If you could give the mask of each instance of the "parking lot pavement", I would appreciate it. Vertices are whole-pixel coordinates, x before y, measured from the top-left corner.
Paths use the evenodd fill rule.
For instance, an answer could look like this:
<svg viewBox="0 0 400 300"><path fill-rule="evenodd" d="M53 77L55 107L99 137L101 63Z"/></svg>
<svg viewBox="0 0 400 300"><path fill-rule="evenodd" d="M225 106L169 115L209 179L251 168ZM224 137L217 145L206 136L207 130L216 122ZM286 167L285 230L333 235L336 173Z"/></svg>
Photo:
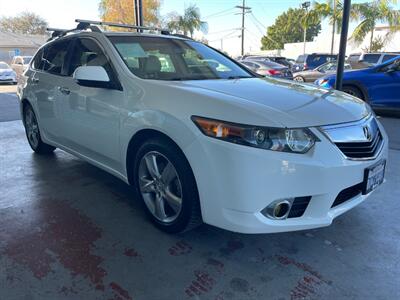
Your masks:
<svg viewBox="0 0 400 300"><path fill-rule="evenodd" d="M21 118L20 117L18 102L16 95L15 96L16 90L16 86L14 85L10 85L0 84L0 122L17 120Z"/></svg>
<svg viewBox="0 0 400 300"><path fill-rule="evenodd" d="M262 235L245 235L228 232L206 225L185 234L168 235L159 231L149 223L139 202L132 198L132 189L116 178L85 162L59 150L50 156L33 155L26 141L21 121L0 122L0 299L147 299L210 299L214 300L231 299L399 299L400 257L400 228L398 213L400 206L400 150L391 149L386 184L378 189L367 201L334 221L330 227L307 231ZM400 119L389 119L387 125L399 129ZM398 138L400 131L394 130L389 133Z"/></svg>

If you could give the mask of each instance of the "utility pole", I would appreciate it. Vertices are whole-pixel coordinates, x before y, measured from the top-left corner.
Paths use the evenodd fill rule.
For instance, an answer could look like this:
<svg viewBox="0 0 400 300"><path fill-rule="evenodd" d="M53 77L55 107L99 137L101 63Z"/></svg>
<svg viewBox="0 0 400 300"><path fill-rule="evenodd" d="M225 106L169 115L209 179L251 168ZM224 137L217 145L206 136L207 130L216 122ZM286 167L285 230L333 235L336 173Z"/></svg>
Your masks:
<svg viewBox="0 0 400 300"><path fill-rule="evenodd" d="M245 22L245 14L250 12L251 7L246 7L245 4L245 0L243 0L242 5L243 6L234 6L242 10L239 14L243 15L242 16L241 36L241 54L243 57L244 53L244 40Z"/></svg>
<svg viewBox="0 0 400 300"><path fill-rule="evenodd" d="M135 19L135 25L138 26L143 26L143 13L142 0L133 0L134 9ZM137 30L140 31L142 30Z"/></svg>
<svg viewBox="0 0 400 300"><path fill-rule="evenodd" d="M306 13L304 25L304 32L303 49L303 54L305 54L306 50L306 42L307 26L306 21L308 13L308 9L311 5L311 2L309 1L305 1L307 2L303 2L301 5L302 8L305 9Z"/></svg>
<svg viewBox="0 0 400 300"><path fill-rule="evenodd" d="M345 58L346 50L347 39L349 23L351 4L351 0L344 0L343 10L343 14L340 41L339 53L338 57L337 70L336 78L335 87L338 90L342 90L343 75Z"/></svg>
<svg viewBox="0 0 400 300"><path fill-rule="evenodd" d="M338 0L333 0L333 17L332 32L331 49L331 55L333 55L334 48L334 44L336 28L336 7L337 3L335 2Z"/></svg>

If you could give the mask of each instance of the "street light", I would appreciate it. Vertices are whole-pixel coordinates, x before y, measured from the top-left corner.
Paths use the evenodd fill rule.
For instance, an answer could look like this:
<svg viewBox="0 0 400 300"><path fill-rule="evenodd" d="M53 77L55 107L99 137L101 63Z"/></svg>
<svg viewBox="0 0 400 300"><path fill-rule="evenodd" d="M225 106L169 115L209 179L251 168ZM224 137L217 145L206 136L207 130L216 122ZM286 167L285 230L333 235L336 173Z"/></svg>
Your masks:
<svg viewBox="0 0 400 300"><path fill-rule="evenodd" d="M307 27L306 20L308 12L309 7L311 6L311 2L310 1L306 1L301 4L301 8L306 10L306 13L304 25L304 39L303 50L303 54L305 54L306 45L306 41Z"/></svg>

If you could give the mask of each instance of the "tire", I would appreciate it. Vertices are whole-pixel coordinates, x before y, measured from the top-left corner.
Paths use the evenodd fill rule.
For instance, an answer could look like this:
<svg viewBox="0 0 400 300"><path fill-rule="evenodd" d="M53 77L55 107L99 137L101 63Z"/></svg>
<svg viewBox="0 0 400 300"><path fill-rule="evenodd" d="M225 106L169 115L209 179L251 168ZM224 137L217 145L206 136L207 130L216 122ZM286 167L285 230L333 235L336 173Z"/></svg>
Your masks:
<svg viewBox="0 0 400 300"><path fill-rule="evenodd" d="M301 76L295 76L293 80L299 82L305 82L305 79Z"/></svg>
<svg viewBox="0 0 400 300"><path fill-rule="evenodd" d="M30 104L26 104L24 108L23 114L24 120L25 131L28 142L31 148L35 153L42 154L51 154L56 148L43 142L41 138L40 132L36 116Z"/></svg>
<svg viewBox="0 0 400 300"><path fill-rule="evenodd" d="M136 196L142 200L147 214L152 222L160 229L169 233L177 233L190 230L202 223L198 192L194 176L191 168L186 158L179 148L172 142L166 138L151 138L143 143L139 148L134 159L133 178L136 194Z"/></svg>
<svg viewBox="0 0 400 300"><path fill-rule="evenodd" d="M365 100L363 95L361 91L356 87L352 86L344 86L342 91L352 96L356 97L360 99Z"/></svg>

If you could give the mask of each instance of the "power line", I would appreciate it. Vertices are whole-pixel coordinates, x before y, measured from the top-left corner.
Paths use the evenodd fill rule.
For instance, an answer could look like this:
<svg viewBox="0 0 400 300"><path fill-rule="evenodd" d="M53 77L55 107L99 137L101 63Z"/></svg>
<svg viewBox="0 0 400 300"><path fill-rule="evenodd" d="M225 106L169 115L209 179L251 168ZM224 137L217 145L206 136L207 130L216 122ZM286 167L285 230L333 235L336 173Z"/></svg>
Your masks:
<svg viewBox="0 0 400 300"><path fill-rule="evenodd" d="M212 18L213 17L218 17L216 16L221 17L219 16L224 15L229 12L235 10L235 7L231 7L231 8L217 12L204 17L204 19Z"/></svg>

